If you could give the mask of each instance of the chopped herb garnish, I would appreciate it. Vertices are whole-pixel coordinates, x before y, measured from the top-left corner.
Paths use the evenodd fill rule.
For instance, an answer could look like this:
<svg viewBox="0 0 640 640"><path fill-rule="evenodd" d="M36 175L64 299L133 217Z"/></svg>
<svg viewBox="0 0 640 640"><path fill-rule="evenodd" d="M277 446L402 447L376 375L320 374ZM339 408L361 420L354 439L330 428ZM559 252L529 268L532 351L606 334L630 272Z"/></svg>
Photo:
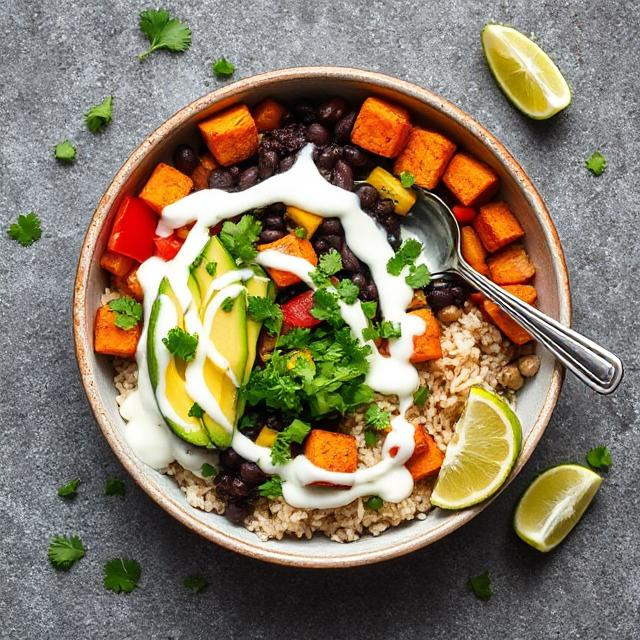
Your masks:
<svg viewBox="0 0 640 640"><path fill-rule="evenodd" d="M253 427L257 426L257 416L253 414L245 413L240 419L238 428L241 430L253 428Z"/></svg>
<svg viewBox="0 0 640 640"><path fill-rule="evenodd" d="M76 158L76 149L71 142L67 139L54 146L54 155L57 160L63 163L69 164L73 162Z"/></svg>
<svg viewBox="0 0 640 640"><path fill-rule="evenodd" d="M405 282L414 289L421 289L428 285L431 281L431 275L428 268L424 263L419 265L410 265L410 273L405 278Z"/></svg>
<svg viewBox="0 0 640 640"><path fill-rule="evenodd" d="M326 321L334 327L338 327L342 325L343 321L338 302L337 294L332 290L327 287L320 287L314 292L313 296L314 304L311 310L311 315L317 319Z"/></svg>
<svg viewBox="0 0 640 640"><path fill-rule="evenodd" d="M373 323L362 331L362 336L365 341L371 340L374 341L380 338L385 339L397 338L401 337L401 324L386 320L379 323Z"/></svg>
<svg viewBox="0 0 640 640"><path fill-rule="evenodd" d="M214 277L217 270L217 263L209 260L205 266L205 269L209 276Z"/></svg>
<svg viewBox="0 0 640 640"><path fill-rule="evenodd" d="M359 287L354 283L350 280L346 279L342 279L339 283L336 289L339 297L347 304L354 304L358 298L359 292Z"/></svg>
<svg viewBox="0 0 640 640"><path fill-rule="evenodd" d="M376 430L383 430L390 426L390 416L389 412L381 410L379 406L375 403L370 405L365 414L364 419L366 425Z"/></svg>
<svg viewBox="0 0 640 640"><path fill-rule="evenodd" d="M132 329L141 321L142 317L143 309L141 304L129 296L113 299L108 303L109 309L116 314L115 325L124 330L128 330Z"/></svg>
<svg viewBox="0 0 640 640"><path fill-rule="evenodd" d="M194 574L185 578L183 584L186 588L197 594L205 590L208 586L208 582L202 575L198 574Z"/></svg>
<svg viewBox="0 0 640 640"><path fill-rule="evenodd" d="M235 65L233 64L225 58L221 57L212 63L212 71L217 77L222 78L230 77L234 73L235 69Z"/></svg>
<svg viewBox="0 0 640 640"><path fill-rule="evenodd" d="M156 50L165 49L172 52L183 52L188 49L191 44L192 33L188 26L179 20L171 17L167 10L156 10L150 9L139 13L139 28L149 41L150 45L148 49L137 57L142 61Z"/></svg>
<svg viewBox="0 0 640 640"><path fill-rule="evenodd" d="M64 498L74 498L77 494L77 489L80 483L81 482L79 478L74 478L64 485L58 488L57 495Z"/></svg>
<svg viewBox="0 0 640 640"><path fill-rule="evenodd" d="M222 303L220 308L225 312L230 312L233 308L235 302L235 298L231 297L227 297Z"/></svg>
<svg viewBox="0 0 640 640"><path fill-rule="evenodd" d="M301 445L311 429L310 425L296 418L282 431L278 433L271 449L271 460L274 465L283 465L291 459L290 444L295 442Z"/></svg>
<svg viewBox="0 0 640 640"><path fill-rule="evenodd" d="M378 496L370 496L365 502L365 506L369 509L375 510L379 510L383 505L383 500Z"/></svg>
<svg viewBox="0 0 640 640"><path fill-rule="evenodd" d="M409 188L415 184L415 178L413 174L407 171L402 171L400 174L400 182L404 188Z"/></svg>
<svg viewBox="0 0 640 640"><path fill-rule="evenodd" d="M250 318L257 322L262 322L266 330L272 335L278 335L281 329L283 318L283 314L279 305L269 298L257 296L248 296L247 301L247 311Z"/></svg>
<svg viewBox="0 0 640 640"><path fill-rule="evenodd" d="M361 307L363 312L368 319L371 320L376 316L377 310L377 301L369 301L361 303Z"/></svg>
<svg viewBox="0 0 640 640"><path fill-rule="evenodd" d="M423 406L426 402L430 394L430 389L427 387L419 387L414 394L413 399L415 406Z"/></svg>
<svg viewBox="0 0 640 640"><path fill-rule="evenodd" d="M474 577L471 577L467 583L468 588L475 594L478 599L487 600L492 596L492 592L490 584L490 578L487 570L485 572Z"/></svg>
<svg viewBox="0 0 640 640"><path fill-rule="evenodd" d="M203 418L204 414L204 410L196 403L193 403L188 412L188 416L191 417L199 418Z"/></svg>
<svg viewBox="0 0 640 640"><path fill-rule="evenodd" d="M48 550L48 558L51 564L56 568L64 571L68 570L79 560L85 555L85 549L81 540L78 536L73 536L69 537L60 535L52 537Z"/></svg>
<svg viewBox="0 0 640 640"><path fill-rule="evenodd" d="M257 254L255 246L262 228L261 222L257 220L251 215L244 215L237 224L228 220L223 224L222 229L219 235L220 240L235 260L237 264L247 263L253 260Z"/></svg>
<svg viewBox="0 0 640 640"><path fill-rule="evenodd" d="M198 344L198 333L190 334L178 326L169 331L166 337L161 340L171 354L178 358L180 358L186 362L193 360L195 356Z"/></svg>
<svg viewBox="0 0 640 640"><path fill-rule="evenodd" d="M307 235L307 230L303 227L298 227L294 230L294 234L299 238L302 239L306 239Z"/></svg>
<svg viewBox="0 0 640 640"><path fill-rule="evenodd" d="M607 447L603 445L594 448L589 451L586 456L586 459L589 465L594 468L606 471L612 466L612 457Z"/></svg>
<svg viewBox="0 0 640 640"><path fill-rule="evenodd" d="M8 235L13 239L20 243L24 247L29 246L41 238L41 224L39 218L33 211L23 215L19 215L17 221L9 226Z"/></svg>
<svg viewBox="0 0 640 640"><path fill-rule="evenodd" d="M107 96L102 103L91 107L85 114L85 122L89 130L93 133L98 133L105 127L110 124L112 120L113 100L113 96Z"/></svg>
<svg viewBox="0 0 640 640"><path fill-rule="evenodd" d="M261 496L271 499L274 499L282 495L282 487L283 481L279 476L275 475L270 478L265 482L258 486L258 490Z"/></svg>
<svg viewBox="0 0 640 640"><path fill-rule="evenodd" d="M201 465L201 469L200 472L203 477L211 477L217 474L217 468L210 464L205 462Z"/></svg>
<svg viewBox="0 0 640 640"><path fill-rule="evenodd" d="M121 558L116 558L107 562L104 566L104 571L103 584L105 588L116 593L131 593L136 587L141 575L141 568L138 562L134 560Z"/></svg>
<svg viewBox="0 0 640 640"><path fill-rule="evenodd" d="M301 328L297 327L292 329L285 334L279 336L276 346L283 349L301 349L307 346L311 337L311 330L307 328Z"/></svg>
<svg viewBox="0 0 640 640"><path fill-rule="evenodd" d="M320 257L316 270L311 273L310 276L313 282L318 286L324 286L328 284L328 278L343 269L342 257L336 249L332 249Z"/></svg>
<svg viewBox="0 0 640 640"><path fill-rule="evenodd" d="M122 479L113 477L108 479L105 484L105 488L104 493L105 496L118 496L123 497L126 492L126 487L125 483Z"/></svg>
<svg viewBox="0 0 640 640"><path fill-rule="evenodd" d="M593 174L597 176L601 175L605 170L607 166L607 161L604 155L598 151L596 151L585 161L585 165L588 170Z"/></svg>
<svg viewBox="0 0 640 640"><path fill-rule="evenodd" d="M422 251L423 247L422 243L413 238L407 238L402 244L393 257L387 262L387 270L389 274L399 276L404 268L413 264Z"/></svg>
<svg viewBox="0 0 640 640"><path fill-rule="evenodd" d="M368 447L374 447L376 444L378 439L379 433L377 430L370 428L366 428L364 432L365 445Z"/></svg>

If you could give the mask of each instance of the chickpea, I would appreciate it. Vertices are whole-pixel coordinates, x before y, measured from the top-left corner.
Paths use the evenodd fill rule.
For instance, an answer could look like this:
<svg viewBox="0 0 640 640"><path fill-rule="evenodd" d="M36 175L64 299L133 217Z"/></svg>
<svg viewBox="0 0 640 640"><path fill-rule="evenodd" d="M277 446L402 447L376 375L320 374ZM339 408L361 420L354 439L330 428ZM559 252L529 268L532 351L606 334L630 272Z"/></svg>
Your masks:
<svg viewBox="0 0 640 640"><path fill-rule="evenodd" d="M540 358L536 355L526 355L519 358L517 363L520 374L525 377L531 377L535 376L538 371L540 367Z"/></svg>
<svg viewBox="0 0 640 640"><path fill-rule="evenodd" d="M448 305L441 309L438 313L438 319L444 324L450 324L460 319L462 314L462 310L458 307L454 305Z"/></svg>
<svg viewBox="0 0 640 640"><path fill-rule="evenodd" d="M524 384L524 380L518 368L515 364L510 364L505 366L504 366L498 377L498 381L506 388L516 391L520 389Z"/></svg>

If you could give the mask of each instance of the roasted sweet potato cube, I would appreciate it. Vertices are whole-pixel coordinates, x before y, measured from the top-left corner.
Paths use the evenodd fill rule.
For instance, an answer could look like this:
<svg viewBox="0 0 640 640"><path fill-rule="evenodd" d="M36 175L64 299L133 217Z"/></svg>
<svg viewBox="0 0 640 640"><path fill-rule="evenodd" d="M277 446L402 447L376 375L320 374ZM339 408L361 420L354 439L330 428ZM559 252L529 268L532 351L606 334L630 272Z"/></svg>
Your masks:
<svg viewBox="0 0 640 640"><path fill-rule="evenodd" d="M410 472L414 480L417 481L436 474L442 466L444 455L440 450L432 437L427 433L421 425L418 425L415 430L414 441L415 443L414 452L405 465Z"/></svg>
<svg viewBox="0 0 640 640"><path fill-rule="evenodd" d="M437 185L456 150L456 145L447 138L436 132L422 129L415 127L411 131L406 145L394 163L394 173L398 176L401 172L406 171L412 174L417 185L431 190Z"/></svg>
<svg viewBox="0 0 640 640"><path fill-rule="evenodd" d="M357 444L354 436L347 434L316 429L312 429L305 441L304 454L314 465L332 472L345 473L352 473L357 470L358 462ZM320 482L314 482L314 486L335 486L328 483Z"/></svg>
<svg viewBox="0 0 640 640"><path fill-rule="evenodd" d="M102 256L100 260L100 266L114 275L119 276L125 275L132 267L134 263L133 259L123 255L112 252L107 250Z"/></svg>
<svg viewBox="0 0 640 640"><path fill-rule="evenodd" d="M131 296L138 301L142 301L144 297L144 293L139 281L137 274L137 268L134 268L127 274L126 279L126 283L127 287L130 292Z"/></svg>
<svg viewBox="0 0 640 640"><path fill-rule="evenodd" d="M94 326L94 349L97 353L125 358L134 358L137 345L141 333L142 327L141 322L133 328L128 330L121 329L115 325L116 314L106 304L98 309Z"/></svg>
<svg viewBox="0 0 640 640"><path fill-rule="evenodd" d="M224 166L229 166L242 161L255 154L258 148L258 133L255 122L247 106L242 103L226 110L203 122L198 125L204 141L218 163Z"/></svg>
<svg viewBox="0 0 640 640"><path fill-rule="evenodd" d="M258 132L270 131L279 127L283 116L286 112L286 108L282 104L271 98L266 98L256 105L253 109L253 117L255 121Z"/></svg>
<svg viewBox="0 0 640 640"><path fill-rule="evenodd" d="M288 255L305 259L310 262L315 267L318 263L317 256L310 242L306 239L299 238L293 233L289 233L280 239L271 243L258 245L257 250L262 251L272 249ZM268 268L267 270L270 276L279 288L285 288L301 281L295 274L289 272Z"/></svg>
<svg viewBox="0 0 640 640"><path fill-rule="evenodd" d="M463 257L469 264L472 267L483 275L488 276L489 272L488 266L486 262L486 258L487 254L480 240L473 227L469 226L465 226L461 228L461 249Z"/></svg>
<svg viewBox="0 0 640 640"><path fill-rule="evenodd" d="M523 237L524 231L518 221L512 213L505 202L494 202L480 207L478 215L474 219L472 224L482 243L487 250L492 253Z"/></svg>
<svg viewBox="0 0 640 640"><path fill-rule="evenodd" d="M453 156L442 177L444 183L454 196L465 206L474 206L488 201L497 191L499 184L499 179L490 167L465 153L460 152Z"/></svg>
<svg viewBox="0 0 640 640"><path fill-rule="evenodd" d="M505 248L497 253L489 257L487 261L491 278L494 282L500 285L522 284L525 283L535 275L535 269L526 251L522 245L516 244Z"/></svg>
<svg viewBox="0 0 640 640"><path fill-rule="evenodd" d="M205 153L200 155L200 162L196 169L192 172L190 176L194 184L194 190L200 190L208 188L209 178L214 169L218 168L218 164L210 153Z"/></svg>
<svg viewBox="0 0 640 640"><path fill-rule="evenodd" d="M486 314L510 341L517 345L522 345L532 340L532 336L514 320L499 308L496 304L489 300L483 301L483 308ZM537 291L533 286L527 285L508 285L503 288L528 304L533 305L537 299Z"/></svg>
<svg viewBox="0 0 640 640"><path fill-rule="evenodd" d="M418 316L424 320L426 325L424 333L413 337L414 351L410 359L412 363L424 362L438 359L442 357L441 339L441 329L440 324L433 314L431 310L425 308L412 311L409 314Z"/></svg>
<svg viewBox="0 0 640 640"><path fill-rule="evenodd" d="M164 163L159 163L154 170L141 192L139 197L147 203L157 214L161 214L164 207L177 201L189 194L193 187L193 182L191 178L173 167Z"/></svg>
<svg viewBox="0 0 640 640"><path fill-rule="evenodd" d="M401 152L405 145L411 130L409 112L403 107L388 102L376 97L369 97L364 102L355 121L351 135L351 142L373 153L389 158L394 158Z"/></svg>

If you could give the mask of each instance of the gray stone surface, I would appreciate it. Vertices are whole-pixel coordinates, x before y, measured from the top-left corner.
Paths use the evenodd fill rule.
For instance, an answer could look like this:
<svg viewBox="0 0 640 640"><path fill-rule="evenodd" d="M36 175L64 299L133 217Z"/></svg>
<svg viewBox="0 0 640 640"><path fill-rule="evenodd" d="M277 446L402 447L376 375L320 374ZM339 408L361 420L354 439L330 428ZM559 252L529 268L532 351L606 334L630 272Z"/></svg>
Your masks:
<svg viewBox="0 0 640 640"><path fill-rule="evenodd" d="M638 321L639 76L638 37L640 14L635 2L512 1L396 2L300 2L168 3L194 29L194 44L184 56L159 53L141 65L134 56L145 47L135 19L144 2L86 0L82 2L7 0L0 16L3 39L0 75L0 345L1 449L0 636L4 638L448 638L638 638L640 622L639 518ZM624 358L628 374L617 396L602 399L569 378L546 436L518 480L495 504L462 530L430 548L384 565L331 572L298 571L252 562L199 539L169 517L128 480L125 500L102 497L105 478L124 473L98 431L80 388L73 350L69 309L76 258L91 213L110 177L140 140L182 105L221 84L210 76L209 61L220 54L237 63L237 77L285 66L326 63L366 67L403 77L438 92L462 107L500 137L530 174L550 208L565 248L573 285L576 327L600 339ZM516 540L509 520L519 493L542 467L577 458L599 442L610 446L615 463L585 521L557 551L545 558ZM482 58L478 30L489 19L507 22L535 35L565 73L576 95L571 109L550 123L531 123L511 108L491 80ZM138 559L144 568L141 589L128 596L109 593L100 585L103 561L122 554ZM67 575L51 570L45 557L49 537L58 532L81 534L88 549L87 557ZM44 238L26 250L8 239L5 229L18 213L36 210L43 220ZM93 136L83 126L82 113L109 93L115 94L114 122L103 135ZM490 569L495 595L488 604L478 601L464 589L468 576ZM51 146L67 136L78 144L77 165L63 168L51 158ZM607 173L596 179L583 168L583 159L598 147L610 159ZM180 586L184 575L201 571L212 583L208 591L196 597ZM63 504L55 494L56 487L77 474L83 480L77 500Z"/></svg>

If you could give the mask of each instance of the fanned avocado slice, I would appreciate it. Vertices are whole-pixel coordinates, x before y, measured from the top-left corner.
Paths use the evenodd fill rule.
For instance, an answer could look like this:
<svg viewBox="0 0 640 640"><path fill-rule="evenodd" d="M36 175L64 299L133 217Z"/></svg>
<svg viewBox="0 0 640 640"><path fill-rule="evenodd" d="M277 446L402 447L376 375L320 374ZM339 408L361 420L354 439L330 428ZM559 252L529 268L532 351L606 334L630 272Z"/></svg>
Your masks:
<svg viewBox="0 0 640 640"><path fill-rule="evenodd" d="M192 269L189 276L188 285L191 292L195 306L203 312L208 300L204 300L214 279L228 272L237 268L234 260L220 241L218 237L212 237L206 243L197 260L197 266Z"/></svg>
<svg viewBox="0 0 640 640"><path fill-rule="evenodd" d="M248 318L247 323L247 338L248 356L242 382L244 384L248 381L255 361L258 338L262 327L262 323ZM272 282L266 275L262 269L256 268L256 275L246 283L247 291L247 296L255 296L269 298L275 301L275 288Z"/></svg>

